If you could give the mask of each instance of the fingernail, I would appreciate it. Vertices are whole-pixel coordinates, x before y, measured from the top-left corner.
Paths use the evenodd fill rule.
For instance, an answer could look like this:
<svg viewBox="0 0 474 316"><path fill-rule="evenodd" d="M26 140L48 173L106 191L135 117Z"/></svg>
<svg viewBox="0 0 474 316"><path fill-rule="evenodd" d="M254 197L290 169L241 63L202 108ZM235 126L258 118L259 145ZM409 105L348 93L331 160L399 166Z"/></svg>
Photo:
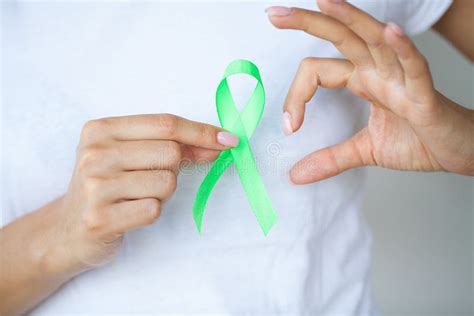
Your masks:
<svg viewBox="0 0 474 316"><path fill-rule="evenodd" d="M404 36L405 34L402 28L398 25L392 22L388 22L387 25L391 30L399 36Z"/></svg>
<svg viewBox="0 0 474 316"><path fill-rule="evenodd" d="M346 1L344 0L329 0L330 2L335 3L342 3Z"/></svg>
<svg viewBox="0 0 474 316"><path fill-rule="evenodd" d="M291 9L287 7L281 6L273 6L265 9L265 12L271 17L275 16L280 17L289 16L291 13Z"/></svg>
<svg viewBox="0 0 474 316"><path fill-rule="evenodd" d="M239 142L239 138L235 135L227 132L219 132L217 135L217 140L219 144L226 146L233 147L237 146Z"/></svg>
<svg viewBox="0 0 474 316"><path fill-rule="evenodd" d="M285 111L283 114L283 120L282 122L284 134L288 136L292 134L293 132L293 131L291 123L291 115L287 112Z"/></svg>

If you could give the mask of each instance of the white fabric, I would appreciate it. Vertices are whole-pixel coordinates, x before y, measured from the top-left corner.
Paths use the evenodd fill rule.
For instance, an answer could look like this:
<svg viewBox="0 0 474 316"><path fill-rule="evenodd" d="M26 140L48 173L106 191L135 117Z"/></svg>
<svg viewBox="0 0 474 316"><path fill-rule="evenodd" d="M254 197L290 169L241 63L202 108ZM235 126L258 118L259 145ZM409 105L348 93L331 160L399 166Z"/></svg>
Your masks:
<svg viewBox="0 0 474 316"><path fill-rule="evenodd" d="M267 103L264 116L251 141L262 176L279 216L279 221L267 237L263 236L251 211L234 168L228 170L214 190L205 213L202 236L198 235L190 213L194 195L205 174L205 169L191 170L180 176L178 190L165 207L161 219L154 225L128 233L118 258L111 264L76 277L33 311L35 315L74 315L214 313L229 315L293 314L366 315L373 313L368 277L370 258L370 235L359 213L364 179L363 170L354 170L329 180L305 186L292 186L286 178L290 166L311 151L337 143L349 137L363 125L366 109L364 103L343 90L332 91L321 89L308 107L303 128L292 137L283 136L280 125L283 100L300 60L307 56L341 56L330 44L300 32L276 30L267 20L264 9L271 2L143 2L139 3L117 2L23 2L2 4L3 51L2 62L3 93L2 104L2 217L5 224L65 193L74 166L75 150L82 125L91 118L147 113L171 112L191 119L217 124L214 100L215 89L227 64L235 58L249 58L259 66L267 93ZM409 19L401 10L398 17L387 13L390 1L355 1L355 3L381 20L396 20L417 31L416 24L431 25L449 0L440 1L438 6L427 6L431 1L403 1L413 16L421 18L416 10L423 8L423 21ZM234 80L232 90L236 99L242 102L249 96L253 82ZM314 9L313 1L290 4Z"/></svg>
<svg viewBox="0 0 474 316"><path fill-rule="evenodd" d="M452 3L452 0L387 0L386 3L386 11L385 20L395 22L401 25L406 30L407 34L414 35L421 33L429 29L447 10Z"/></svg>

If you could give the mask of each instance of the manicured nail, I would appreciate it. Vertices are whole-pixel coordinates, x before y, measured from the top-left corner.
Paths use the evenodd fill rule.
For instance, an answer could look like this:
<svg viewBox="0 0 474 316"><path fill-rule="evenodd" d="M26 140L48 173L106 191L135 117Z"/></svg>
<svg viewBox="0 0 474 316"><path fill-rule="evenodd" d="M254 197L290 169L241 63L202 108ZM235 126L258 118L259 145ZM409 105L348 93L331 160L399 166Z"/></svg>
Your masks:
<svg viewBox="0 0 474 316"><path fill-rule="evenodd" d="M285 111L283 114L283 120L282 122L284 134L288 136L292 134L293 132L293 131L291 123L291 114Z"/></svg>
<svg viewBox="0 0 474 316"><path fill-rule="evenodd" d="M388 22L387 25L391 30L399 36L404 36L405 34L402 28L398 25L392 22Z"/></svg>
<svg viewBox="0 0 474 316"><path fill-rule="evenodd" d="M226 132L219 132L217 135L217 140L219 144L230 147L234 147L238 145L239 141L238 137L236 135Z"/></svg>
<svg viewBox="0 0 474 316"><path fill-rule="evenodd" d="M265 12L269 15L267 16L274 17L272 16L282 17L291 15L291 9L287 7L281 6L273 6L265 9Z"/></svg>

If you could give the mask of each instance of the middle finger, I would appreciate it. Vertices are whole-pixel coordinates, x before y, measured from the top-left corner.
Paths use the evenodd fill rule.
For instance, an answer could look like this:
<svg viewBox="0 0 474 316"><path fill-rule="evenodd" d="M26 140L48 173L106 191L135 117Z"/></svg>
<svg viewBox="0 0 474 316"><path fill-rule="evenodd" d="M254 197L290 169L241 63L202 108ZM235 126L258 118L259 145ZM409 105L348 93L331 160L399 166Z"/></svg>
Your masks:
<svg viewBox="0 0 474 316"><path fill-rule="evenodd" d="M384 33L385 25L367 13L346 2L340 2L336 3L328 0L318 0L318 4L322 12L336 19L345 25L365 42L372 56L378 71L385 76L392 76L401 75L401 68L395 53L385 42L384 37Z"/></svg>
<svg viewBox="0 0 474 316"><path fill-rule="evenodd" d="M111 150L114 162L113 168L122 171L151 170L155 170L164 169L173 171L177 171L182 156L181 151L181 146L177 142L171 141L141 140L143 141L118 141Z"/></svg>

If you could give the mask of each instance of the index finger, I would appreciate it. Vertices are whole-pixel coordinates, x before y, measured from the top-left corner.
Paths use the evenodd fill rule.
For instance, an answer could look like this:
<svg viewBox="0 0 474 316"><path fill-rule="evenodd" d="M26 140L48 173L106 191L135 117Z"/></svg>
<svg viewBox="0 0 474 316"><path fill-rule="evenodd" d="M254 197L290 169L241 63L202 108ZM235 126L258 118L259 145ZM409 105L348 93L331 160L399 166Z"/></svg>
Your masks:
<svg viewBox="0 0 474 316"><path fill-rule="evenodd" d="M373 61L370 53L364 41L359 37L355 33L342 23L333 18L318 12L297 8L269 7L266 11L272 24L278 28L285 29L292 29L301 30L309 34L331 42L344 56L356 65L362 66L367 65L372 65Z"/></svg>
<svg viewBox="0 0 474 316"><path fill-rule="evenodd" d="M149 115L139 115L116 117L112 117L89 121L84 128L83 133L83 137L87 139L110 138L123 141L140 140L171 140L180 143L209 149L222 150L237 146L238 142L238 137L218 127L211 125L190 120L171 114L151 114Z"/></svg>

